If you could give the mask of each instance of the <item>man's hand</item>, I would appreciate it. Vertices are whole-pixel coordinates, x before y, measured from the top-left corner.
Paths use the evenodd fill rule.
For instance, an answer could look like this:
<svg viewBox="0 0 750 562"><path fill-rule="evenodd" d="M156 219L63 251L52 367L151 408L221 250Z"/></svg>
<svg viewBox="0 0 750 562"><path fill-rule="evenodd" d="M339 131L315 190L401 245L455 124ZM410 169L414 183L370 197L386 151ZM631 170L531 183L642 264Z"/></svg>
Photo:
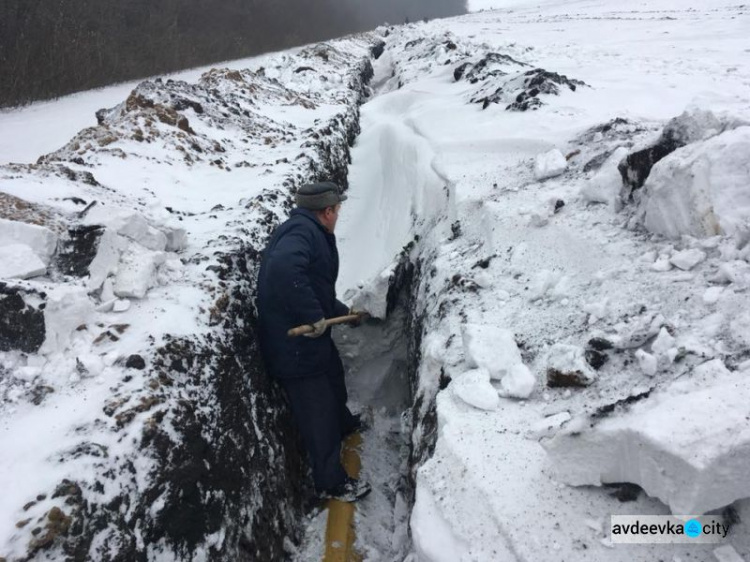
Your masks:
<svg viewBox="0 0 750 562"><path fill-rule="evenodd" d="M362 311L358 311L353 308L350 308L348 314L349 315L355 315L359 317L355 320L353 320L349 323L353 326L360 326L363 320L369 317L369 313Z"/></svg>
<svg viewBox="0 0 750 562"><path fill-rule="evenodd" d="M319 337L324 334L327 328L326 319L322 317L320 320L311 325L314 331L304 334L305 337L315 338Z"/></svg>

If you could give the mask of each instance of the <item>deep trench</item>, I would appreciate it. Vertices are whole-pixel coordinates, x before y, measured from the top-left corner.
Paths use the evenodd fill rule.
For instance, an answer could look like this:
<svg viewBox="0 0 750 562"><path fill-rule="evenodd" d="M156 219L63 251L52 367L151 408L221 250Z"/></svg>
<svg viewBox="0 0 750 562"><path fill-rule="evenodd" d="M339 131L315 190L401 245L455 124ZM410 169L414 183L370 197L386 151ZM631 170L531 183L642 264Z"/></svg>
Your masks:
<svg viewBox="0 0 750 562"><path fill-rule="evenodd" d="M374 93L366 86L373 76L372 62L366 57L352 63L350 88L354 102L342 112L319 125L325 136L307 130L314 155L301 162L299 173L286 177L280 189L266 191L242 205L259 209L261 218L241 227L234 235L232 249L214 254L220 265L213 266L220 295L211 311L212 332L196 337L168 337L154 350L148 387L138 391L139 406L123 412L103 410L124 426L136 420L138 413L150 416L135 434L132 455L101 462L100 478L124 483L121 493L101 500L101 481L63 481L51 494L65 503L69 527L43 544L33 543L23 561L39 557L74 562L95 559L128 562L157 559L231 562L288 560L301 553L307 519L318 510L308 466L282 392L264 370L256 339L255 284L262 249L283 212L292 208L292 195L303 182L332 180L347 188L351 148L360 133L359 105ZM413 500L413 473L433 442L430 431L422 431L419 443L411 446L410 429L422 407L414 399L422 325L415 298L421 264L410 257L412 244L392 257L399 262L389 281L386 321L373 321L357 328L337 327L336 334L348 372L352 406L371 412L374 426L364 445L363 472L376 489L357 515L360 551L378 561L397 558L409 550L408 518ZM150 480L138 486L135 463L143 455L155 464ZM372 55L382 52L383 42L372 36ZM156 512L152 509L155 502L164 506ZM178 87L160 83L159 88Z"/></svg>
<svg viewBox="0 0 750 562"><path fill-rule="evenodd" d="M345 366L350 408L355 412L362 412L372 427L363 435L361 476L372 485L372 493L357 504L355 515L356 551L364 560L401 562L412 551L409 520L414 502L416 470L433 453L436 436L436 416L434 400L428 405L421 404L424 397L417 398L417 377L423 328L423 304L418 302L422 261L420 255L420 237L412 233L412 238L390 256L395 263L388 282L385 319L370 319L357 327L337 326L332 333ZM306 531L293 559L298 562L323 560L327 510L321 505L314 505L302 520ZM380 59L375 66L368 103L386 92L385 85L392 69ZM356 221L339 226L337 234L358 239L371 235ZM339 246L342 264L354 257L346 240ZM349 186L352 191L378 188L359 181ZM368 165L356 160L348 167ZM418 440L414 440L416 426L420 427ZM359 139L369 131L360 131Z"/></svg>
<svg viewBox="0 0 750 562"><path fill-rule="evenodd" d="M408 529L408 521L413 501L413 488L410 476L410 418L413 399L410 377L418 366L409 359L415 357L408 337L411 327L411 291L413 266L403 259L392 281L387 318L383 320L371 319L356 327L339 326L333 334L346 368L350 409L363 414L371 427L363 434L361 476L373 486L373 492L358 503L355 515L356 551L367 560L401 561L408 555L411 545ZM298 562L323 560L327 510L318 504L304 519L305 537L294 558Z"/></svg>
<svg viewBox="0 0 750 562"><path fill-rule="evenodd" d="M166 536L180 558L190 559L196 548L207 536L223 535L221 547L209 549L208 560L254 561L258 560L321 559L306 556L310 534L306 528L323 507L314 495L308 463L282 392L265 371L256 342L256 313L246 303L254 301L254 283L261 251L276 222L270 213L263 224L254 225L239 250L223 256L220 277L231 291L222 315L227 337L195 344L178 340L160 350L164 373L181 367L196 389L204 386L206 368L213 373L208 393L216 398L220 408L206 415L184 401L178 403L180 431L187 440L178 447L157 429L149 439L167 465L153 493L166 489L173 495L163 518L155 522L152 537ZM408 519L414 500L414 472L434 448L434 403L426 410L418 399L414 402L422 332L422 318L415 297L419 284L420 260L412 258L413 241L392 257L398 262L388 284L386 321L372 321L356 329L337 327L336 334L347 370L352 406L372 413L374 428L364 441L363 475L373 483L374 491L357 512L358 550L372 560L402 560L409 550ZM306 177L291 178L284 183L283 206L291 208L292 193L302 182L332 180L347 188L352 146L361 133L359 107L353 106L344 117L333 120L328 126L337 133L315 142L319 158ZM374 75L370 61L363 61L355 84L360 104L378 94L365 87ZM121 560L147 559L131 545ZM422 425L419 443L411 442L411 427ZM220 363L204 359L209 356L226 358ZM383 44L376 42L373 51Z"/></svg>

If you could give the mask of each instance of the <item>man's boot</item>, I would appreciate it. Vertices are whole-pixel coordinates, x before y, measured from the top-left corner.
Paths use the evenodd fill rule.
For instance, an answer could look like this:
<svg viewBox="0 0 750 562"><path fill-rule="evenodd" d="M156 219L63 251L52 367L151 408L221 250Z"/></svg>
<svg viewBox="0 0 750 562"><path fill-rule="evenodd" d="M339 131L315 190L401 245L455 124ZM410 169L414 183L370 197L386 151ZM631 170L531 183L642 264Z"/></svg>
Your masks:
<svg viewBox="0 0 750 562"><path fill-rule="evenodd" d="M371 491L371 487L366 481L349 477L347 476L346 480L341 484L332 489L324 490L318 495L322 499L333 499L347 503L354 502L368 495Z"/></svg>

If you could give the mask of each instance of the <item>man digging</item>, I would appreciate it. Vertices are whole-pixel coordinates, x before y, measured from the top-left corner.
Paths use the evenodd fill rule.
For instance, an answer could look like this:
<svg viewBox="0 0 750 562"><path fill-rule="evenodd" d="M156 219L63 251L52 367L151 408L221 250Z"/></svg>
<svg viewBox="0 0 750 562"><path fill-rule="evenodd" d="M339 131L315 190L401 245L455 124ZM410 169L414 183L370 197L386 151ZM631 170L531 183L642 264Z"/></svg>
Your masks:
<svg viewBox="0 0 750 562"><path fill-rule="evenodd" d="M276 229L263 253L258 282L259 342L267 370L281 385L287 394L292 412L311 462L314 481L320 497L352 502L366 496L371 490L369 483L349 477L341 464L341 442L348 434L365 429L361 418L352 414L348 408L343 365L326 320L355 313L336 298L335 286L338 276L339 260L334 231L342 201L347 198L333 182L303 185L296 194L297 207L291 213L290 218ZM302 324L310 327L303 337L291 337L287 332Z"/></svg>

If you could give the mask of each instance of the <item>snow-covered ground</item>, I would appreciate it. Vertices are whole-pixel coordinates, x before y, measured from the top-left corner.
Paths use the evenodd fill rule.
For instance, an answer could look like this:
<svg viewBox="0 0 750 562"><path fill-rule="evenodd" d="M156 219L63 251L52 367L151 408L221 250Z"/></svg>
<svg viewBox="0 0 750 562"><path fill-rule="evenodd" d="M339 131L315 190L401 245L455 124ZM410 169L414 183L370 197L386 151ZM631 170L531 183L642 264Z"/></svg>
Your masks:
<svg viewBox="0 0 750 562"><path fill-rule="evenodd" d="M653 2L629 5L607 0L502 2L499 10L412 26L392 33L373 82L380 94L362 108L363 132L353 152L350 199L341 216L342 292L364 285L354 300L381 313L388 262L417 234L420 238L410 255L422 265L416 314L425 314L417 397L425 415L436 400L438 435L434 453L417 473L416 505L410 523L419 560L709 560L723 556L710 545L617 546L609 541L610 514L688 514L731 506L739 518L725 542L746 559L750 559L750 496L747 401L748 377L748 237L750 160L746 123L750 123L750 15L734 2ZM691 140L654 167L651 178L631 195L616 167L625 156L657 141L668 120L688 112L669 126ZM557 78L559 96L532 93L516 76L537 67L569 77L576 88ZM619 492L621 482L632 482L646 490L628 498ZM474 75L455 81L454 70L467 61ZM541 100L534 112L511 106ZM416 443L428 429L425 422L413 429ZM489 51L513 58L483 58Z"/></svg>
<svg viewBox="0 0 750 562"><path fill-rule="evenodd" d="M0 164L34 162L40 155L49 153L59 148L83 128L97 124L95 114L99 109L112 107L122 101L142 80L137 80L68 95L56 100L37 102L19 108L7 109L0 109ZM278 57L280 53L270 53L265 55L225 62L178 72L163 77L195 83L203 73L213 68L228 68L232 70L250 69L254 70L268 63ZM291 49L283 52L289 55L293 54L300 49Z"/></svg>
<svg viewBox="0 0 750 562"><path fill-rule="evenodd" d="M14 559L72 556L200 560L210 556L234 558L240 546L237 530L248 535L243 548L270 557L297 528L294 510L301 510L302 478L289 483L297 452L282 448L283 420L253 347L252 279L265 238L290 208L291 189L319 175L345 174L349 140L358 132L358 104L369 75L371 36L363 35L251 62L254 70L210 69L193 82L165 79L143 82L97 115L98 126L78 123L79 132L33 164L0 165L0 400L0 479L7 489L0 504L0 557ZM38 108L56 128L56 112L100 101L96 92ZM30 150L44 150L46 141L27 134L17 138ZM282 457L286 468L272 480L259 479ZM288 501L263 506L263 495L280 495L282 490ZM262 526L274 527L279 536L268 535ZM2 129L4 143L12 134Z"/></svg>
<svg viewBox="0 0 750 562"><path fill-rule="evenodd" d="M361 133L352 151L349 195L337 230L341 260L339 295L383 319L389 287L407 255L415 267L411 296L386 322L340 333L354 400L375 409L375 427L365 442L364 473L376 486L358 512L359 548L369 561L399 559L411 548L411 560L694 561L750 559L750 414L746 399L750 385L750 168L750 16L746 6L726 0L659 0L628 5L612 0L473 0L471 15L383 30L387 49L374 65L373 99L362 107ZM33 202L31 209L7 198L17 220L46 225L49 231L2 226L4 267L12 268L29 306L48 300L48 331L41 353L3 353L2 478L15 484L2 503L1 537L17 534L24 502L34 516L49 510L54 498L33 499L36 490L52 488L72 470L101 470L96 445L104 442L111 458L132 457L132 417L142 420L154 403L136 403L147 380L120 360L150 348L149 336L201 334L211 331L211 310L222 310L221 288L208 266L219 266L213 252L232 248L245 225L268 227L288 210L280 201L267 213L256 196L272 199L284 177L300 177L299 150L317 160L298 140L354 102L343 78L317 80L290 59L271 64L269 77L244 76L274 102L257 106L237 91L241 81L232 72L205 79L239 110L188 105L199 92L177 88L179 112L150 114L148 104L133 98L145 115L138 123L120 121L117 112L104 116L109 126L131 136L114 143L103 131L83 133L58 153L67 168L55 168L55 155L40 169L4 167L0 191ZM138 214L103 213L111 249L91 267L96 298L87 306L83 283L73 295L44 277L58 218L82 211L90 200L102 198L109 205L136 207ZM670 514L682 516L718 509L735 522L720 551L713 545L613 545L608 534L612 514ZM101 428L83 426L109 397L116 377L118 386L111 410L126 420L118 441ZM34 106L1 118L5 146L24 131L22 113L45 109ZM404 537L408 491L403 478L416 467L416 500L410 519L411 545ZM23 137L27 162L49 149L37 133ZM81 454L70 428L79 426L90 442ZM164 101L164 90L144 90L146 100ZM321 533L322 513L310 520L311 533ZM400 334L403 314L418 333ZM50 464L59 449L71 463ZM133 473L149 474L145 456ZM415 380L402 380L409 367L416 368ZM298 95L275 88L274 77ZM101 104L87 101L86 118ZM410 415L397 415L411 397ZM31 323L29 342L40 339ZM336 59L325 70L336 75Z"/></svg>

